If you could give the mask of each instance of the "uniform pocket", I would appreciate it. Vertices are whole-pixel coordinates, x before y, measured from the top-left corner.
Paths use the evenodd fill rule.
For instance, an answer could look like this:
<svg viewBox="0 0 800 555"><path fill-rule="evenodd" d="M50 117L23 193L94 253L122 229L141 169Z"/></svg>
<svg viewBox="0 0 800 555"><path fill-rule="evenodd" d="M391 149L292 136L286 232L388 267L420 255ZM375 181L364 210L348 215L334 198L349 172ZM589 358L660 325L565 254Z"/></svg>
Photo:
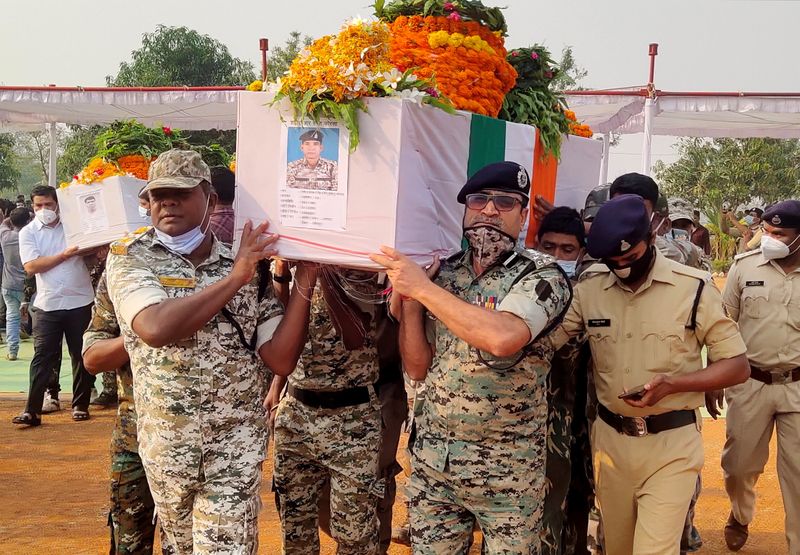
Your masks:
<svg viewBox="0 0 800 555"><path fill-rule="evenodd" d="M684 339L686 331L685 325L673 322L642 322L640 325L642 341L643 357L648 371L663 372L669 372L673 366L673 358L685 351Z"/></svg>
<svg viewBox="0 0 800 555"><path fill-rule="evenodd" d="M756 319L765 318L768 314L768 310L767 306L769 297L767 288L746 288L742 295L742 310L745 315L750 318Z"/></svg>
<svg viewBox="0 0 800 555"><path fill-rule="evenodd" d="M614 354L617 348L618 332L618 328L609 326L601 328L589 328L587 333L595 366L598 372L609 372L614 370L615 362Z"/></svg>

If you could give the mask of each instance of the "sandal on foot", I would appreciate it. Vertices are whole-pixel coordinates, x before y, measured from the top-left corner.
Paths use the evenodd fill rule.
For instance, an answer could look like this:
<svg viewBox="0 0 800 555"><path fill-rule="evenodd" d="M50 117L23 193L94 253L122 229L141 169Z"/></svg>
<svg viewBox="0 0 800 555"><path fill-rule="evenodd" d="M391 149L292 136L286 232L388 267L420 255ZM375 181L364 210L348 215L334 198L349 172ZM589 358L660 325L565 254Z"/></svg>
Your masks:
<svg viewBox="0 0 800 555"><path fill-rule="evenodd" d="M73 421L82 421L89 420L90 416L88 411L84 410L75 409L72 413L72 417Z"/></svg>
<svg viewBox="0 0 800 555"><path fill-rule="evenodd" d="M16 416L12 419L12 423L18 425L23 425L33 427L41 425L41 418L26 412Z"/></svg>

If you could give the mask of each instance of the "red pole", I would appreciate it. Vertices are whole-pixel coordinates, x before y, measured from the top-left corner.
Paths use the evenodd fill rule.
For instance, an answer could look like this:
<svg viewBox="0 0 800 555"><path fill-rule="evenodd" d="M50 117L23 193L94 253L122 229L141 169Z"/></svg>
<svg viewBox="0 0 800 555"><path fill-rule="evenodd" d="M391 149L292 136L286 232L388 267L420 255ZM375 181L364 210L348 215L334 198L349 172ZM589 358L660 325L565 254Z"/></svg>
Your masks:
<svg viewBox="0 0 800 555"><path fill-rule="evenodd" d="M268 39L262 37L259 41L259 47L261 51L262 73L262 81L267 81L267 52L269 48L269 44Z"/></svg>
<svg viewBox="0 0 800 555"><path fill-rule="evenodd" d="M650 43L649 48L650 64L649 73L648 86L652 86L654 82L655 63L655 59L658 54L658 43Z"/></svg>

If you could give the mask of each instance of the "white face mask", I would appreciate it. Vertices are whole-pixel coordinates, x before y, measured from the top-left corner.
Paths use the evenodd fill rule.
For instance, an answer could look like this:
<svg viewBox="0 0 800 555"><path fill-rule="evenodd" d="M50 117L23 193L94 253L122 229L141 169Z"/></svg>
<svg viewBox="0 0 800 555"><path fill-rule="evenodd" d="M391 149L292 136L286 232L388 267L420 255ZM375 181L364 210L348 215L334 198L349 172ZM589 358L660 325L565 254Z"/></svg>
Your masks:
<svg viewBox="0 0 800 555"><path fill-rule="evenodd" d="M744 221L747 226L751 226L754 222L754 220L753 216L749 215L748 215L744 217Z"/></svg>
<svg viewBox="0 0 800 555"><path fill-rule="evenodd" d="M573 278L576 272L577 260L556 260L557 264L564 270L568 277Z"/></svg>
<svg viewBox="0 0 800 555"><path fill-rule="evenodd" d="M202 222L205 218L210 204L210 199L209 197L201 220L201 224L187 232L178 236L171 236L155 228L155 235L162 244L170 250L174 252L185 256L190 254L200 246L205 238L206 233L210 224L210 220L204 231L202 228Z"/></svg>
<svg viewBox="0 0 800 555"><path fill-rule="evenodd" d="M761 251L765 259L770 260L777 260L785 258L797 251L796 248L793 252L790 248L800 237L798 237L789 245L787 245L781 241L764 233L761 238Z"/></svg>
<svg viewBox="0 0 800 555"><path fill-rule="evenodd" d="M138 205L138 211L140 218L145 219L149 219L150 217L150 210L140 205L139 207Z"/></svg>
<svg viewBox="0 0 800 555"><path fill-rule="evenodd" d="M43 208L34 212L38 220L43 224L48 226L56 222L58 218L58 212L49 209Z"/></svg>

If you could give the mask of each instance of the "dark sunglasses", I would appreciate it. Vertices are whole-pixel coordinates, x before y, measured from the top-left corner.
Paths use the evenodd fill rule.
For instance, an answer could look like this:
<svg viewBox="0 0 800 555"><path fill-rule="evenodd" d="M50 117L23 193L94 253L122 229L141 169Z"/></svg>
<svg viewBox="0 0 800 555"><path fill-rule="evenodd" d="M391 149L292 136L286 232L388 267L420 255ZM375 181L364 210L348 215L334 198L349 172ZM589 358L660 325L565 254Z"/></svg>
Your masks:
<svg viewBox="0 0 800 555"><path fill-rule="evenodd" d="M469 209L478 210L483 210L491 199L496 209L501 212L507 212L512 210L517 203L522 204L519 198L508 195L492 195L481 193L475 193L466 195L466 205Z"/></svg>

